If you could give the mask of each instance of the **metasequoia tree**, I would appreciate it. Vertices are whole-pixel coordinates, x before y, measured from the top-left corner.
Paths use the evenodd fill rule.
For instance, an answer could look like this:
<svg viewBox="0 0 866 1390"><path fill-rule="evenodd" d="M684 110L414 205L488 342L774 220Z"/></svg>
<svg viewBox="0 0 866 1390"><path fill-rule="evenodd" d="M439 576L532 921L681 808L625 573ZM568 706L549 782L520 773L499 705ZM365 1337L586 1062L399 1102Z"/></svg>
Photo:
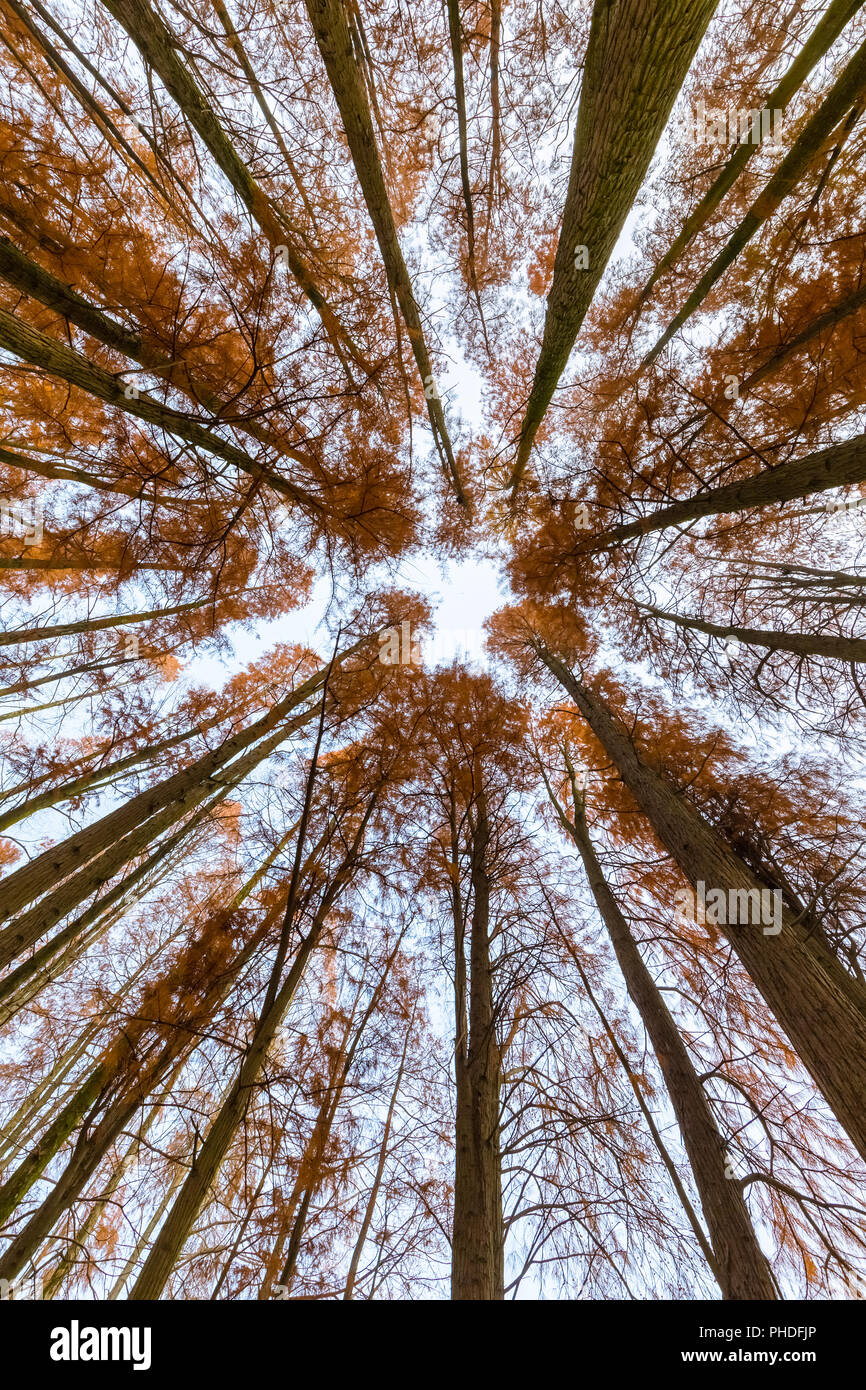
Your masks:
<svg viewBox="0 0 866 1390"><path fill-rule="evenodd" d="M644 963L597 856L588 827L585 793L578 785L577 774L566 743L563 754L571 798L571 811L566 811L548 782L548 793L561 823L577 847L597 906L608 932L627 987L650 1037L675 1112L697 1186L711 1241L710 1264L726 1298L774 1299L776 1294L771 1272L754 1230L740 1189L727 1178L724 1145L695 1068L662 995Z"/></svg>
<svg viewBox="0 0 866 1390"><path fill-rule="evenodd" d="M852 978L800 914L783 901L777 940L755 926L730 930L731 943L795 1047L814 1080L862 1155L866 1146L859 1101L864 1086L866 999L860 982ZM519 613L515 625L524 631L524 641L571 698L665 846L694 885L700 880L733 892L761 890L762 878L678 791L677 785L646 758L602 695L579 677ZM836 1043L842 1035L847 1039L844 1064Z"/></svg>
<svg viewBox="0 0 866 1390"><path fill-rule="evenodd" d="M521 429L515 466L510 480L513 491L519 486L533 443L608 260L649 165L653 153L691 61L716 6L710 1L661 6L638 0L632 4L600 0L594 7L585 61L569 180L545 318L544 336Z"/></svg>
<svg viewBox="0 0 866 1390"><path fill-rule="evenodd" d="M430 849L440 859L452 921L453 945L455 1121L455 1164L451 1294L454 1299L502 1299L504 1295L504 1237L500 1133L503 984L493 951L497 909L491 903L498 866L497 831L507 779L518 769L522 715L503 701L494 687L454 674L443 680L424 750L434 801L436 840Z"/></svg>
<svg viewBox="0 0 866 1390"><path fill-rule="evenodd" d="M97 0L61 9L43 0L0 0L0 1278L35 1269L48 1297L245 1299L839 1297L864 1275L866 968L862 914L866 405L866 13L858 0L717 5L714 0L456 0L410 13L394 0ZM503 606L465 660L431 654L431 565L494 568Z"/></svg>

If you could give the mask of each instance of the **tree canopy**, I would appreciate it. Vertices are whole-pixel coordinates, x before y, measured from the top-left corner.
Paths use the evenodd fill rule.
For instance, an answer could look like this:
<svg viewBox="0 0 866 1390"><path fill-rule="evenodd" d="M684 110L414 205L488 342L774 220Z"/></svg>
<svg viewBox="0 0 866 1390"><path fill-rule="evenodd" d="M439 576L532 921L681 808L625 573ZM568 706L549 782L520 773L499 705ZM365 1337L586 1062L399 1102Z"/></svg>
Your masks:
<svg viewBox="0 0 866 1390"><path fill-rule="evenodd" d="M866 778L866 17L861 0L564 0L455 0L414 9L386 0L0 0L0 1282L36 1276L47 1299L160 1300L832 1299L866 1296ZM435 661L436 583L459 567L500 592L473 653Z"/></svg>

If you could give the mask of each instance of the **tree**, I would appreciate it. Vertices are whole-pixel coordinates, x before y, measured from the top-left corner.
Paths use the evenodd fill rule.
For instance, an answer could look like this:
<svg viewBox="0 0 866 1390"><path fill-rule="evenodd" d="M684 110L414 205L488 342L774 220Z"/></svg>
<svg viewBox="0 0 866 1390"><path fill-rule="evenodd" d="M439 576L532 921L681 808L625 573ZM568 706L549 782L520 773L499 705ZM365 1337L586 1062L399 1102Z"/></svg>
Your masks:
<svg viewBox="0 0 866 1390"><path fill-rule="evenodd" d="M0 1279L33 1268L50 1298L251 1300L840 1298L866 1278L866 925L863 920L864 593L866 13L856 0L733 6L702 0L459 0L410 10L393 0L108 0L82 7L4 0L0 13ZM486 641L457 659L436 651L435 565L477 604L499 587Z"/></svg>

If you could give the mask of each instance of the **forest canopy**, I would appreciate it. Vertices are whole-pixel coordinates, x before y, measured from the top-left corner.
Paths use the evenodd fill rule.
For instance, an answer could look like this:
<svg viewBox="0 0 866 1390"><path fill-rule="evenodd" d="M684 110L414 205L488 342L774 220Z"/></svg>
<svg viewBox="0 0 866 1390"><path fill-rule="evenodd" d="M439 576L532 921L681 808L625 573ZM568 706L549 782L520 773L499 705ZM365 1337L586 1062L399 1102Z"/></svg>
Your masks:
<svg viewBox="0 0 866 1390"><path fill-rule="evenodd" d="M841 1299L866 1297L866 915L863 908L866 705L866 32L862 0L453 0L415 7L379 0L0 0L0 1284L56 1300ZM430 658L438 630L435 584L411 576L460 572L499 587L475 652Z"/></svg>

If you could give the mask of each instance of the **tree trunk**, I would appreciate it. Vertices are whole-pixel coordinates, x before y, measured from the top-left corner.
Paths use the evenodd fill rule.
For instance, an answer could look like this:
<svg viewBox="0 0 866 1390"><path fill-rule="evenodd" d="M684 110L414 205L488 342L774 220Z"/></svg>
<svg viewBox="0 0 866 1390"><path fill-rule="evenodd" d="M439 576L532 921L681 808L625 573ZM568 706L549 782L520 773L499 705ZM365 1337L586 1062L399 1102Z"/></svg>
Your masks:
<svg viewBox="0 0 866 1390"><path fill-rule="evenodd" d="M391 290L396 296L407 328L414 357L423 383L429 418L435 441L460 503L467 506L467 500L449 435L441 401L436 390L420 314L401 249L384 179L367 94L356 59L342 0L306 0L307 11L338 107L356 172L375 233Z"/></svg>
<svg viewBox="0 0 866 1390"><path fill-rule="evenodd" d="M274 248L285 245L290 271L317 313L341 361L343 344L359 364L369 375L370 369L323 296L298 250L299 235L254 178L222 128L212 107L182 60L180 46L148 0L102 0L105 7L129 34L145 61L157 74L177 105L204 143L214 160Z"/></svg>
<svg viewBox="0 0 866 1390"><path fill-rule="evenodd" d="M259 1291L258 1299L267 1299L288 1237L289 1245L279 1282L289 1292L293 1282L310 1205L321 1184L321 1166L341 1099L365 1030L377 1007L404 934L401 933L368 1002L351 1042L348 1041L363 986L362 982L345 1029L340 1050L334 1061L333 1078L325 1093L301 1162L288 1206L288 1212L267 1265L266 1274Z"/></svg>
<svg viewBox="0 0 866 1390"><path fill-rule="evenodd" d="M800 498L830 489L866 481L866 434L861 434L841 444L828 447L796 460L790 460L773 468L766 468L746 479L702 492L656 509L644 517L611 528L598 534L586 548L593 550L612 548L629 539L711 515L726 514Z"/></svg>
<svg viewBox="0 0 866 1390"><path fill-rule="evenodd" d="M131 1293L134 1299L154 1300L159 1298L216 1177L226 1153L242 1121L272 1041L292 1001L309 959L321 936L331 910L353 872L357 853L376 799L374 794L370 800L357 835L327 889L317 910L309 931L299 947L283 984L273 994L270 985L251 1040L246 1050L236 1079L212 1123L206 1138L139 1275ZM288 912L282 938L287 939L286 926L291 924ZM273 972L271 986L277 980ZM290 908L293 894L290 886Z"/></svg>
<svg viewBox="0 0 866 1390"><path fill-rule="evenodd" d="M584 67L569 183L547 306L542 345L521 430L516 462L510 481L513 491L519 486L536 435L570 355L579 330L651 160L689 66L716 7L717 0L595 0ZM586 247L588 265L582 269L575 254L578 247Z"/></svg>
<svg viewBox="0 0 866 1390"><path fill-rule="evenodd" d="M504 1229L502 1209L500 1136L500 1059L496 1036L492 966L490 952L489 878L486 861L490 835L485 794L481 789L476 800L476 822L472 832L471 878L473 895L470 935L468 998L468 1037L465 1018L458 1017L458 1045L455 1052L456 1098L455 1172L451 1295L453 1300L501 1300L504 1296Z"/></svg>
<svg viewBox="0 0 866 1390"><path fill-rule="evenodd" d="M193 1018L174 1019L167 1041L153 1061L140 1065L129 1080L127 1068L136 1066L136 1050L153 1023L142 1014L134 1023L120 1030L45 1134L0 1189L0 1223L13 1211L92 1107L93 1113L112 1087L124 1087L111 1101L96 1129L88 1136L88 1123L82 1124L70 1161L49 1195L33 1215L0 1260L0 1277L12 1277L31 1258L64 1210L75 1201L124 1127L170 1071L199 1043L204 1023L211 1020L234 980L282 913L278 902L265 913L260 924L228 966L221 963L213 980L205 981L203 996ZM290 829L224 910L229 914L236 910L258 883L292 833ZM306 860L303 872L307 873L320 849L320 844ZM200 955L204 955L205 929Z"/></svg>
<svg viewBox="0 0 866 1390"><path fill-rule="evenodd" d="M773 1276L753 1229L746 1204L736 1178L726 1177L726 1150L705 1093L687 1049L663 997L644 962L627 923L606 880L590 838L582 805L576 802L574 821L566 820L567 827L579 851L599 913L604 921L630 996L643 1021L666 1086L697 1187L714 1254L715 1272L725 1299L751 1299L772 1300L777 1297Z"/></svg>
<svg viewBox="0 0 866 1390"><path fill-rule="evenodd" d="M388 1154L388 1148L397 1100L404 1072L407 1052L414 1019L414 1015L407 1030L400 1062L385 1121L375 1174L357 1238L352 1255L343 1296L343 1300L352 1300L354 1292L360 1261L372 1221L383 1177Z"/></svg>
<svg viewBox="0 0 866 1390"><path fill-rule="evenodd" d="M224 440L209 427L141 392L127 397L123 381L93 363L72 348L32 327L5 310L0 309L0 346L20 359L45 371L109 404L162 429L232 465L286 497L290 501L321 513L321 504L306 491L254 459L242 449Z"/></svg>
<svg viewBox="0 0 866 1390"><path fill-rule="evenodd" d="M53 640L59 637L100 631L172 616L218 603L220 598L207 597L170 607L128 614L109 615L105 617L85 619L63 624L6 631L0 634L0 647L18 645L24 643Z"/></svg>
<svg viewBox="0 0 866 1390"><path fill-rule="evenodd" d="M475 224L468 156L468 137L463 58L462 31L459 0L447 0L448 25L454 75L458 123L458 136L461 184L467 224L467 259L470 287L475 298L488 355L490 349L477 278Z"/></svg>
<svg viewBox="0 0 866 1390"><path fill-rule="evenodd" d="M783 902L780 932L767 935L757 924L720 927L834 1114L861 1155L866 1159L866 990L848 975L838 961ZM717 832L668 780L640 758L630 738L599 697L578 681L569 668L538 642L538 654L567 691L612 761L660 840L692 884L728 891L759 890L766 886Z"/></svg>
<svg viewBox="0 0 866 1390"><path fill-rule="evenodd" d="M807 123L776 172L761 192L724 247L718 254L661 337L644 359L645 366L654 362L664 347L704 301L716 283L752 238L776 211L807 171L836 127L858 103L866 89L866 41L863 42L844 69L818 109Z"/></svg>
<svg viewBox="0 0 866 1390"><path fill-rule="evenodd" d="M151 343L141 334L129 330L24 254L5 237L0 237L0 276L19 290L60 314L92 337L153 371L222 421L230 424L284 455L308 467L315 464L310 455L289 445L256 421L236 418L231 404L219 398L203 383L192 376L182 360L173 359Z"/></svg>
<svg viewBox="0 0 866 1390"><path fill-rule="evenodd" d="M275 704L264 716L224 741L222 745L62 842L46 851L3 880L3 899L0 918L7 918L84 864L83 868L24 917L12 922L0 935L0 964L7 964L140 851L162 831L188 813L219 788L218 775L224 781L239 780L275 749L294 728L314 717L314 709L283 725L291 710L308 699L325 683L333 661ZM338 662L362 647L365 638L334 659Z"/></svg>
<svg viewBox="0 0 866 1390"><path fill-rule="evenodd" d="M740 388L741 395L745 395L775 371L792 356L811 341L866 306L866 284L836 302L830 309L816 317L790 339L781 345L757 368L745 379Z"/></svg>
<svg viewBox="0 0 866 1390"><path fill-rule="evenodd" d="M696 617L677 614L649 605L639 605L642 609L662 621L674 624L684 629L697 631L721 639L732 638L747 645L788 652L801 656L825 656L848 663L863 664L866 660L866 640L825 633L808 634L804 633L757 629L713 623Z"/></svg>
<svg viewBox="0 0 866 1390"><path fill-rule="evenodd" d="M850 20L862 6L863 0L831 0L830 4L806 42L780 81L761 103L760 109L770 111L783 110L817 64L830 48ZM694 210L685 221L673 243L656 267L642 294L642 300L647 297L658 280L678 259L691 242L707 223L746 167L759 145L748 141L736 144L726 163Z"/></svg>

